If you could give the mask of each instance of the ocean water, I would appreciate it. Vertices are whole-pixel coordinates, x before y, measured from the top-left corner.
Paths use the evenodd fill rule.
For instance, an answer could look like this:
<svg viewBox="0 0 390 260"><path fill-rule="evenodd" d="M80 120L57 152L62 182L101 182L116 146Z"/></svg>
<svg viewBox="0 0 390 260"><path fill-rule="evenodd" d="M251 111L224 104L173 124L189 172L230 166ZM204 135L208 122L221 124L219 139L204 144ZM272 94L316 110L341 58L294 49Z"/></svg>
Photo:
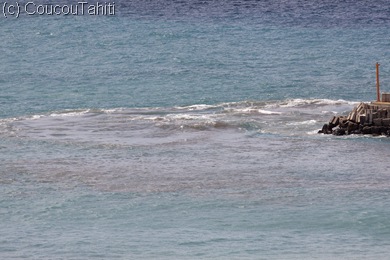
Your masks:
<svg viewBox="0 0 390 260"><path fill-rule="evenodd" d="M387 1L230 1L115 1L116 15L29 15L22 12L18 18L1 16L0 117L0 258L5 259L387 259L390 252L390 139L385 137L355 136L338 137L316 133L334 115L347 114L358 102L375 100L375 62L381 63L382 91L390 91L390 6ZM59 1L59 5L70 5L74 2Z"/></svg>

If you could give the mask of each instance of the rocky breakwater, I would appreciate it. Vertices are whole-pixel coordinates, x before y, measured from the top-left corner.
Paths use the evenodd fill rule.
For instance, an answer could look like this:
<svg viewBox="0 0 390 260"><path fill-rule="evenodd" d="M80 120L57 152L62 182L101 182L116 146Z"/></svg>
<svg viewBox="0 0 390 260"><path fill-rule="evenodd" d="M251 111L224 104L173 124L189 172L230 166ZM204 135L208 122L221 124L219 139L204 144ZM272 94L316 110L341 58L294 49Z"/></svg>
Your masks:
<svg viewBox="0 0 390 260"><path fill-rule="evenodd" d="M374 135L376 136L381 135L385 135L390 137L390 102L382 102L364 103L362 102L351 111L348 116L335 116L326 124L322 128L318 133L329 134L338 135L336 136L353 134Z"/></svg>

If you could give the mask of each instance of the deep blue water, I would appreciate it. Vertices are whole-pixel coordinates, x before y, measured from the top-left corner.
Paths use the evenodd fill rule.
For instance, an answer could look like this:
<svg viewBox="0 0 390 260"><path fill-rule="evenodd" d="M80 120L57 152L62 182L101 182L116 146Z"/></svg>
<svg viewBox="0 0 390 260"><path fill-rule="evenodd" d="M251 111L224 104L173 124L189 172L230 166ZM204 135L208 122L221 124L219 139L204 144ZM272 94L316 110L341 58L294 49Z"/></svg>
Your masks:
<svg viewBox="0 0 390 260"><path fill-rule="evenodd" d="M385 1L176 1L117 1L115 16L56 16L40 15L0 18L1 41L0 90L0 257L6 259L341 259L386 259L390 251L390 206L389 139L384 137L357 136L339 137L319 135L317 131L335 114L346 114L360 101L375 100L375 63L380 61L382 90L390 92L390 4ZM62 6L71 3L59 0Z"/></svg>

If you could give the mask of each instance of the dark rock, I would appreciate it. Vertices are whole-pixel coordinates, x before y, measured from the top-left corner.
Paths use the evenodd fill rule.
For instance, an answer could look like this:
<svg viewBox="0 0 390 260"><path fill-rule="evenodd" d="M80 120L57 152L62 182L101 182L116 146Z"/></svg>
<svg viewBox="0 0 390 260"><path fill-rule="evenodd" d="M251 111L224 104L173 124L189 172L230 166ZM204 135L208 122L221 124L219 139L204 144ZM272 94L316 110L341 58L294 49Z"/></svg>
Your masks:
<svg viewBox="0 0 390 260"><path fill-rule="evenodd" d="M341 128L346 128L348 125L348 120L345 118L340 118L339 125Z"/></svg>
<svg viewBox="0 0 390 260"><path fill-rule="evenodd" d="M318 133L328 134L332 134L332 127L329 126L331 125L325 124L324 124L322 128Z"/></svg>
<svg viewBox="0 0 390 260"><path fill-rule="evenodd" d="M349 122L347 128L347 132L350 133L359 129L359 124L353 123L354 122Z"/></svg>
<svg viewBox="0 0 390 260"><path fill-rule="evenodd" d="M383 132L382 131L381 127L375 126L373 126L372 129L372 134L375 135L379 135Z"/></svg>
<svg viewBox="0 0 390 260"><path fill-rule="evenodd" d="M341 136L346 134L346 132L344 128L338 128L334 130L333 130L332 134L337 136Z"/></svg>
<svg viewBox="0 0 390 260"><path fill-rule="evenodd" d="M360 129L356 129L358 130L355 130L351 132L348 133L350 134L354 134L358 135L362 134L362 131Z"/></svg>
<svg viewBox="0 0 390 260"><path fill-rule="evenodd" d="M386 135L386 133L388 129L389 128L383 126L381 127L380 128L381 135Z"/></svg>
<svg viewBox="0 0 390 260"><path fill-rule="evenodd" d="M362 130L362 133L365 134L372 134L372 127L370 126L364 126Z"/></svg>

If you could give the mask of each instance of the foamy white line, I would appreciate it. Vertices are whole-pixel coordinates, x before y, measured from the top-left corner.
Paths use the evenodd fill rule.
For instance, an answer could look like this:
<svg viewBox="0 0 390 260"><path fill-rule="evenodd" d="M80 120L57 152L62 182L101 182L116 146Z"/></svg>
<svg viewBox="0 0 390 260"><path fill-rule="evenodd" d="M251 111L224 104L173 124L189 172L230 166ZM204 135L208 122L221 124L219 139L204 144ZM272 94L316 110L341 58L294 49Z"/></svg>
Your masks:
<svg viewBox="0 0 390 260"><path fill-rule="evenodd" d="M273 115L279 115L283 113L281 112L271 111L259 109L258 112L262 114Z"/></svg>
<svg viewBox="0 0 390 260"><path fill-rule="evenodd" d="M49 116L54 117L65 117L74 116L83 115L91 111L89 110L91 109L88 109L79 111L71 110L67 111L67 110L60 112L56 112L49 114Z"/></svg>
<svg viewBox="0 0 390 260"><path fill-rule="evenodd" d="M37 119L39 119L45 117L45 115L32 115L30 118L34 120Z"/></svg>
<svg viewBox="0 0 390 260"><path fill-rule="evenodd" d="M318 132L318 131L322 129L316 129L318 130L313 130L306 133L309 135L319 135Z"/></svg>
<svg viewBox="0 0 390 260"><path fill-rule="evenodd" d="M295 107L305 105L312 105L310 104L317 105L339 105L343 104L350 105L355 105L361 103L357 101L349 101L341 99L336 100L326 99L289 99L291 100L286 100L274 103L269 104L265 106L267 108L284 107L284 108L289 107Z"/></svg>
<svg viewBox="0 0 390 260"><path fill-rule="evenodd" d="M173 109L180 110L199 111L216 108L223 108L224 110L231 111L252 112L255 110L260 113L267 114L280 114L281 112L270 111L264 110L268 108L289 107L295 107L305 105L339 105L344 104L351 105L355 105L360 103L360 101L349 101L341 99L336 100L326 99L285 99L287 100L271 101L248 101L226 102L213 105L201 104L197 104L186 106L176 106L172 107ZM145 110L149 111L158 110L168 110L169 112L170 107L154 107L152 108L148 107L143 108L127 108L130 110L141 111ZM101 110L104 112L114 112L124 110L128 110L123 108L118 108L114 109ZM265 109L258 109L260 108L265 108Z"/></svg>
<svg viewBox="0 0 390 260"><path fill-rule="evenodd" d="M19 120L21 119L19 118L3 118L5 119L0 119L0 125L3 124L5 124Z"/></svg>
<svg viewBox="0 0 390 260"><path fill-rule="evenodd" d="M261 109L250 107L246 108L226 108L223 110L228 112L235 113L256 113L268 115L279 115L283 113L281 112L273 111Z"/></svg>
<svg viewBox="0 0 390 260"><path fill-rule="evenodd" d="M180 120L197 120L201 119L204 120L211 119L215 116L211 114L208 115L198 114L169 114L163 117L163 118L167 119Z"/></svg>
<svg viewBox="0 0 390 260"><path fill-rule="evenodd" d="M338 114L338 112L334 111L321 111L322 114Z"/></svg>
<svg viewBox="0 0 390 260"><path fill-rule="evenodd" d="M183 106L176 106L173 108L180 110L206 110L212 108L217 108L218 106L213 105L199 104L195 104L197 105Z"/></svg>
<svg viewBox="0 0 390 260"><path fill-rule="evenodd" d="M300 125L313 125L317 123L317 121L315 120L308 120L304 121L298 122L287 123L287 125L295 126Z"/></svg>

